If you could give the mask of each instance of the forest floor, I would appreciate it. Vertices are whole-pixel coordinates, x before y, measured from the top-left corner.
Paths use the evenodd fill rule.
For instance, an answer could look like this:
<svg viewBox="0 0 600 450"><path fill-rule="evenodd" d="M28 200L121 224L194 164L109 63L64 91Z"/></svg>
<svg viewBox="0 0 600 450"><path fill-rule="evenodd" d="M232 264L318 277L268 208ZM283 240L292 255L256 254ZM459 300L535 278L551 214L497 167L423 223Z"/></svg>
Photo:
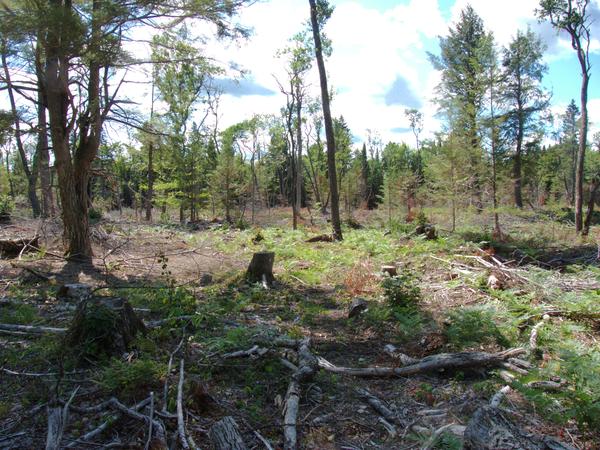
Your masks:
<svg viewBox="0 0 600 450"><path fill-rule="evenodd" d="M288 210L280 209L260 214L257 225L239 231L208 221L185 226L140 223L129 216L107 215L93 226L95 257L92 267L67 263L61 256L60 223L17 220L0 228L0 235L40 234L40 251L0 260L0 323L65 328L72 322L75 305L56 296L61 284L77 282L92 285L95 295L125 297L147 324L167 318L138 336L124 355L91 357L83 350L66 347L63 335L0 328L0 448L43 449L47 431L47 406L73 398L61 445L73 448L144 448L149 433L145 421L110 407L89 408L113 397L129 407L145 399L153 392L171 443L175 431L180 360L184 360L183 406L187 431L199 448L211 448L208 429L226 415L235 418L248 448L283 448L283 408L292 373L287 359L299 364L295 352L269 344L281 336L294 339L310 338L310 352L339 367L402 367L384 348L388 343L412 359L453 352L493 352L523 347L529 370L513 366L451 369L400 377L358 377L321 369L301 389L297 431L300 449L461 449L463 431L475 412L507 384L512 388L501 403L514 422L529 433L552 436L577 449L600 449L600 272L596 240L576 238L571 225L548 213L505 211L501 216L504 234L502 242L492 239L489 215L469 215L456 233L443 232L443 214L432 210L430 216L438 225L439 237L433 241L414 234L414 224L396 224L388 228L385 220L366 212L355 215L362 229L344 229L344 242L305 242L309 237L328 232L326 220L306 221L298 231L291 230ZM276 284L270 289L244 281L244 272L254 252L274 251ZM349 319L348 307L357 296L367 300L368 309ZM366 389L392 413L389 418L360 392ZM256 344L266 348L244 358L229 353L252 348ZM399 276L391 279L380 272L383 265L396 265ZM89 439L81 437L98 429Z"/></svg>

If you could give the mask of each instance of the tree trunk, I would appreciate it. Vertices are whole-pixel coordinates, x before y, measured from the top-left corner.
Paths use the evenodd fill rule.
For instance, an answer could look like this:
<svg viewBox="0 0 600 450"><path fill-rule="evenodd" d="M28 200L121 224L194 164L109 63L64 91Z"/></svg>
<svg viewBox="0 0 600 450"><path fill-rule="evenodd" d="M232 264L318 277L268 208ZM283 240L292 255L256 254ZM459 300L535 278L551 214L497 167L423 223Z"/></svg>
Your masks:
<svg viewBox="0 0 600 450"><path fill-rule="evenodd" d="M587 106L589 77L590 77L588 64L584 51L579 43L578 56L582 71L581 100L581 117L579 143L579 147L577 157L577 162L575 184L575 218L576 232L583 232L583 196L584 166L585 154L587 143L588 119L588 111Z"/></svg>
<svg viewBox="0 0 600 450"><path fill-rule="evenodd" d="M592 181L590 188L590 196L588 202L586 215L582 232L583 235L586 236L588 235L591 224L597 192L600 187L600 178L595 177Z"/></svg>
<svg viewBox="0 0 600 450"><path fill-rule="evenodd" d="M324 121L325 125L327 144L327 156L328 170L331 204L331 216L333 231L333 235L336 240L343 240L339 209L339 195L337 185L337 177L335 157L336 150L332 118L331 116L329 95L327 81L326 73L322 51L322 46L319 25L317 15L316 0L309 0L311 15L311 21L314 41L315 43L315 51L319 73Z"/></svg>
<svg viewBox="0 0 600 450"><path fill-rule="evenodd" d="M521 161L522 154L522 150L523 132L521 126L521 120L519 120L519 126L516 151L513 164L514 191L514 195L515 205L519 208L523 208L522 191L522 180L521 176L522 168L522 159Z"/></svg>
<svg viewBox="0 0 600 450"><path fill-rule="evenodd" d="M79 115L79 143L71 156L70 141L71 133L75 124L70 118L71 94L69 88L69 56L61 40L61 29L49 28L45 44L46 61L44 82L46 83L46 89L51 135L59 188L65 239L67 246L66 252L68 259L90 261L93 255L89 233L88 202L88 187L92 163L98 152L103 118L100 113L100 65L93 57L89 64L89 74L87 88L87 110ZM98 16L101 0L94 0L92 7L92 26L90 47L96 48L101 34ZM70 2L54 7L64 9L61 13L67 16L73 14L72 6Z"/></svg>
<svg viewBox="0 0 600 450"><path fill-rule="evenodd" d="M38 36L35 53L35 60L38 94L38 102L37 106L38 118L38 139L37 143L38 167L42 197L42 206L41 211L43 217L51 217L56 214L51 183L51 175L49 162L48 127L46 115L47 104L44 83L42 82L43 76L43 72L41 38Z"/></svg>
<svg viewBox="0 0 600 450"><path fill-rule="evenodd" d="M40 206L36 191L37 177L36 171L30 168L26 153L23 144L21 137L21 131L20 127L21 123L19 117L7 60L8 49L6 40L2 40L1 58L6 86L14 122L14 135L16 144L28 185L28 196L33 215L33 217L39 217L41 213Z"/></svg>
<svg viewBox="0 0 600 450"><path fill-rule="evenodd" d="M297 83L296 90L296 114L297 118L296 141L297 154L296 161L296 176L295 199L297 216L301 216L302 200L302 184L303 186L302 166L302 95L300 83Z"/></svg>
<svg viewBox="0 0 600 450"><path fill-rule="evenodd" d="M148 184L146 192L145 201L145 218L147 222L152 222L152 204L154 192L154 179L153 160L154 152L153 143L149 143L148 150L147 182Z"/></svg>

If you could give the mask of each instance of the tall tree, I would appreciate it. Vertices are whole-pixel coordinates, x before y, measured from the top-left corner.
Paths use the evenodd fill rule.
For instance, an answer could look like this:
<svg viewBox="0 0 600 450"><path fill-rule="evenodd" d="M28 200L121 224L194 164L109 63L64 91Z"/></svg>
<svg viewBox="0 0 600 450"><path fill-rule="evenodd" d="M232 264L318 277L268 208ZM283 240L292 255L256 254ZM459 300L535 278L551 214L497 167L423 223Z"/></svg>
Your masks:
<svg viewBox="0 0 600 450"><path fill-rule="evenodd" d="M14 138L22 166L24 172L27 180L28 192L28 198L32 209L33 217L39 217L41 213L40 205L36 190L38 175L36 164L37 154L32 158L34 163L30 163L25 147L23 139L24 130L22 128L22 122L18 108L13 84L9 67L8 59L11 53L14 54L16 49L10 47L9 42L5 37L0 40L0 56L3 72L2 80L6 85L13 121Z"/></svg>
<svg viewBox="0 0 600 450"><path fill-rule="evenodd" d="M71 0L48 0L35 2L17 1L11 3L10 15L24 18L21 34L40 37L45 57L44 70L41 74L46 96L50 133L61 202L64 236L67 246L66 253L69 259L90 260L92 255L88 216L89 202L88 191L92 164L97 155L102 138L102 127L107 120L124 121L122 110L118 111L115 107L123 98L124 72L115 69L136 63L134 59L125 55L123 45L137 26L165 26L164 21L157 20L162 17L177 23L188 20L201 19L215 24L220 36L234 36L240 29L231 23L231 18L240 8L252 0L221 0L166 2L153 1L128 3L94 0L75 2ZM114 78L122 75L120 81Z"/></svg>
<svg viewBox="0 0 600 450"><path fill-rule="evenodd" d="M437 70L441 71L441 81L437 88L437 103L445 114L454 133L461 132L464 136L467 143L473 172L470 184L472 197L477 208L482 209L482 185L479 170L482 160L480 129L484 98L487 88L487 73L486 64L489 60L492 40L484 28L483 21L469 4L461 13L459 20L449 31L448 37L440 38L440 56L430 55L430 59Z"/></svg>
<svg viewBox="0 0 600 450"><path fill-rule="evenodd" d="M324 63L322 39L321 34L321 28L332 14L333 10L327 0L309 0L311 18L311 22L315 47L315 53L319 74L323 112L327 144L327 154L328 170L331 204L331 216L333 231L333 235L336 240L343 240L339 209L339 197L337 183L335 154L336 148L333 123L331 114L329 93L327 81L327 76Z"/></svg>
<svg viewBox="0 0 600 450"><path fill-rule="evenodd" d="M590 0L540 0L540 8L536 11L540 19L547 20L557 29L565 31L570 36L572 48L576 52L581 71L582 78L580 94L581 108L581 120L579 132L579 146L577 156L577 164L575 180L575 224L577 233L583 232L583 193L585 153L587 144L588 120L588 88L591 75L591 67L589 55L589 49L591 40L590 33L592 18L589 10Z"/></svg>
<svg viewBox="0 0 600 450"><path fill-rule="evenodd" d="M523 208L522 185L522 157L524 140L529 136L540 131L540 112L544 111L548 105L549 99L543 90L541 83L547 68L543 61L544 46L539 38L530 30L523 32L519 30L509 46L503 49L503 67L504 87L502 95L508 109L504 129L509 138L516 145L513 162L514 202L518 208Z"/></svg>

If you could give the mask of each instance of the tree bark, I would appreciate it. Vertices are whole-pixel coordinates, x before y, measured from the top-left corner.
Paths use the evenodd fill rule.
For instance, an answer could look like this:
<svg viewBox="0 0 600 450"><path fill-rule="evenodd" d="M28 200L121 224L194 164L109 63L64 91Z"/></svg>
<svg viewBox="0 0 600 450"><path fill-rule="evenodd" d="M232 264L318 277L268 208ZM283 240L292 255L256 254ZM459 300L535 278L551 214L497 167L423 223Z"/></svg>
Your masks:
<svg viewBox="0 0 600 450"><path fill-rule="evenodd" d="M575 223L577 232L583 232L583 196L584 166L585 154L587 143L588 120L587 99L588 95L589 73L587 66L582 61L582 69L583 77L581 91L581 120L579 146L577 157L577 162L575 184L576 184L575 193ZM582 56L579 60L583 61Z"/></svg>
<svg viewBox="0 0 600 450"><path fill-rule="evenodd" d="M37 143L38 167L42 197L41 213L43 217L51 217L56 214L52 190L48 138L48 127L46 113L47 103L44 83L42 82L43 76L41 37L38 36L38 40L35 51L35 64L37 81L38 95L37 111L38 115L38 139Z"/></svg>
<svg viewBox="0 0 600 450"><path fill-rule="evenodd" d="M90 261L93 255L89 233L88 202L87 191L92 163L99 147L102 118L100 114L99 86L100 82L100 64L93 59L89 64L89 77L87 89L87 111L80 116L79 142L71 157L70 136L75 124L69 117L70 102L69 75L70 58L62 43L60 29L49 28L46 40L46 55L45 78L52 143L58 180L64 230L64 238L67 244L66 254L69 260ZM99 0L94 0L93 5L93 18L91 48L96 48L100 32L97 16L100 5ZM56 0L51 1L53 8L61 8L65 17L73 14L71 2L62 3Z"/></svg>
<svg viewBox="0 0 600 450"><path fill-rule="evenodd" d="M7 58L8 49L6 40L2 39L1 59L7 91L14 123L14 135L16 144L28 185L28 198L32 209L33 217L39 217L41 213L40 206L36 191L37 177L37 172L30 167L21 136L20 119L19 117L8 65ZM34 160L37 158L34 155Z"/></svg>
<svg viewBox="0 0 600 450"><path fill-rule="evenodd" d="M588 236L590 228L596 199L597 192L600 187L600 178L596 177L592 181L590 188L590 196L588 202L586 215L582 232L583 235Z"/></svg>
<svg viewBox="0 0 600 450"><path fill-rule="evenodd" d="M315 51L319 73L321 91L323 114L324 119L327 143L327 156L328 170L331 204L331 218L334 238L341 241L343 239L339 209L339 196L337 184L337 176L335 158L336 151L333 125L330 108L330 102L328 89L326 72L324 62L320 32L316 4L316 0L309 0L311 15L311 22L315 47Z"/></svg>

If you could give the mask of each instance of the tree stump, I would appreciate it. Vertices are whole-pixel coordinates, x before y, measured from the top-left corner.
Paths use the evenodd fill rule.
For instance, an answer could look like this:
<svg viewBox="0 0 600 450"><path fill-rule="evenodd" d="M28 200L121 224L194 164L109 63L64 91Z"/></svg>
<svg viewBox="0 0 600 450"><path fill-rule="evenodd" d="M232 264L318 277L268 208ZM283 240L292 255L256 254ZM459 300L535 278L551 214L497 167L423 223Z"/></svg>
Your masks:
<svg viewBox="0 0 600 450"><path fill-rule="evenodd" d="M26 237L12 238L0 237L0 257L13 257L18 256L22 252L24 253L36 250L39 246L39 236L30 237Z"/></svg>
<svg viewBox="0 0 600 450"><path fill-rule="evenodd" d="M81 357L97 358L103 356L121 355L128 350L129 346L138 332L145 332L145 326L142 320L136 316L130 304L122 298L108 297L92 297L82 300L77 306L74 317L68 330L65 343L69 347L79 353Z"/></svg>
<svg viewBox="0 0 600 450"><path fill-rule="evenodd" d="M527 433L514 424L500 409L485 405L477 410L469 422L465 431L464 438L464 448L474 450L492 450L499 449L522 450L574 450L574 448L548 436L538 436Z"/></svg>
<svg viewBox="0 0 600 450"><path fill-rule="evenodd" d="M359 297L355 297L352 301L350 306L348 310L348 318L357 317L368 309L368 302L364 299Z"/></svg>
<svg viewBox="0 0 600 450"><path fill-rule="evenodd" d="M397 267L394 265L383 265L381 268L381 272L390 276L391 277L397 276Z"/></svg>
<svg viewBox="0 0 600 450"><path fill-rule="evenodd" d="M423 235L428 240L433 240L437 239L437 232L435 226L431 224L423 224L416 227L415 233L418 235Z"/></svg>
<svg viewBox="0 0 600 450"><path fill-rule="evenodd" d="M254 254L246 273L246 279L252 283L261 282L266 282L267 285L271 285L274 281L273 268L275 254L272 252L259 252Z"/></svg>
<svg viewBox="0 0 600 450"><path fill-rule="evenodd" d="M232 417L228 416L212 425L209 431L209 437L213 445L215 450L248 450L242 438L236 421Z"/></svg>
<svg viewBox="0 0 600 450"><path fill-rule="evenodd" d="M90 285L79 283L73 283L71 284L65 284L59 287L56 295L57 299L68 300L75 300L80 301L92 296L92 289Z"/></svg>

